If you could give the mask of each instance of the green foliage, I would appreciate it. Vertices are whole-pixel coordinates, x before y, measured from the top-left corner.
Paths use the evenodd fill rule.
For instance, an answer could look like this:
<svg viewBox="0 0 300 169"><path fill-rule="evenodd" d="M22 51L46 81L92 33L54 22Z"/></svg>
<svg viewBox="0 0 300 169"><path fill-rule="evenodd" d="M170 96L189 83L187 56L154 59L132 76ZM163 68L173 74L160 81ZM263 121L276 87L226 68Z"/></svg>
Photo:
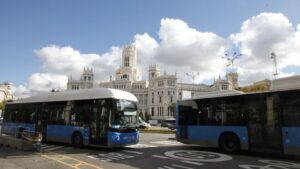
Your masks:
<svg viewBox="0 0 300 169"><path fill-rule="evenodd" d="M248 93L247 92L265 91L269 90L268 89L268 86L264 85L251 85L253 86L248 86L239 88L238 90Z"/></svg>
<svg viewBox="0 0 300 169"><path fill-rule="evenodd" d="M175 113L174 114L175 116L176 107L176 103L171 103L170 108L171 112Z"/></svg>
<svg viewBox="0 0 300 169"><path fill-rule="evenodd" d="M0 110L4 110L5 106L5 102L3 101L4 102L0 102Z"/></svg>

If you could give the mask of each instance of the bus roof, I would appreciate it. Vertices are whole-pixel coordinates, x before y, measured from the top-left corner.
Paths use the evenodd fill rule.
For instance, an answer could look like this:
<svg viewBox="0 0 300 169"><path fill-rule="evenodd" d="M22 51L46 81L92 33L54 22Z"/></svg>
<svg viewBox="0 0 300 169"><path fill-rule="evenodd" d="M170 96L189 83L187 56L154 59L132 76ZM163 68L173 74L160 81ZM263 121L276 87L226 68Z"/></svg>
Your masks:
<svg viewBox="0 0 300 169"><path fill-rule="evenodd" d="M203 92L199 95L195 95L197 96L192 99L185 99L188 100L199 99L212 98L219 97L232 96L241 95L245 93L240 91L234 90L226 90L222 91L218 91L208 92Z"/></svg>
<svg viewBox="0 0 300 169"><path fill-rule="evenodd" d="M204 92L199 95L197 95L193 98L185 99L181 101L184 101L202 99L216 98L223 97L237 96L244 95L261 94L265 93L269 93L285 91L296 90L300 90L300 87L290 87L288 88L277 88L276 90L260 91L249 92L245 93L240 91L234 90L218 91L208 92Z"/></svg>
<svg viewBox="0 0 300 169"><path fill-rule="evenodd" d="M29 103L46 102L65 101L80 100L99 99L108 98L121 99L133 101L137 102L137 98L132 94L128 92L120 90L113 89L107 88L97 88L86 89L74 90L64 91L58 92L54 92L46 94L33 96L31 97L19 99L9 103Z"/></svg>

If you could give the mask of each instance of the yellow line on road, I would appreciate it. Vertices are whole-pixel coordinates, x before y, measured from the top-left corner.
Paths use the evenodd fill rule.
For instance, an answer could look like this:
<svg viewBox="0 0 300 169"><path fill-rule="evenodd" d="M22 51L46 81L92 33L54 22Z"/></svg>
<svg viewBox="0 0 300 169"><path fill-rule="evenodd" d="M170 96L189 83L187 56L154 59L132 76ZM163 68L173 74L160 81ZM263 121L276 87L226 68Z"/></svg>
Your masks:
<svg viewBox="0 0 300 169"><path fill-rule="evenodd" d="M102 168L97 166L80 160L67 156L59 154L55 154L53 155L42 155L42 157L53 160L69 167L76 169L80 169L82 167L80 166L85 166L86 169L86 166L90 167L92 169L104 169Z"/></svg>

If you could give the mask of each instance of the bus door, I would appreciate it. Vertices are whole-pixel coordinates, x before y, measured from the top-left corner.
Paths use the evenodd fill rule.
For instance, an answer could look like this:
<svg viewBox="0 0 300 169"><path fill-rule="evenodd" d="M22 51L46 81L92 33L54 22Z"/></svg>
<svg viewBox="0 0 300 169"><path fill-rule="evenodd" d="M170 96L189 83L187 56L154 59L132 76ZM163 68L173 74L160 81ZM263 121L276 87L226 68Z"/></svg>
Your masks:
<svg viewBox="0 0 300 169"><path fill-rule="evenodd" d="M267 144L270 148L272 148L281 152L283 150L282 149L281 128L279 114L280 109L279 108L279 98L277 94L271 94L273 95L269 95L268 94L266 103L267 105L266 119L265 132L265 137Z"/></svg>
<svg viewBox="0 0 300 169"><path fill-rule="evenodd" d="M90 125L90 143L93 144L101 145L106 146L107 144L107 140L108 124L108 120L109 112L107 104L105 101L106 100L97 100L97 102L93 104L91 112Z"/></svg>
<svg viewBox="0 0 300 169"><path fill-rule="evenodd" d="M45 141L46 141L47 129L47 119L48 121L47 116L48 110L46 110L44 109L44 105L37 105L37 110L36 108L37 114L37 119L36 128L36 132L38 132L42 134L42 140Z"/></svg>
<svg viewBox="0 0 300 169"><path fill-rule="evenodd" d="M282 147L281 140L280 130L278 118L278 98L271 95L266 96L261 94L252 96L246 102L248 109L248 116L249 120L248 121L249 143L250 149L261 151L282 151Z"/></svg>
<svg viewBox="0 0 300 169"><path fill-rule="evenodd" d="M188 137L188 117L192 110L190 107L180 107L180 109L184 109L185 110L180 110L179 117L179 137L182 139L187 139Z"/></svg>
<svg viewBox="0 0 300 169"><path fill-rule="evenodd" d="M90 144L98 144L99 142L99 129L100 131L99 126L100 128L98 121L99 123L99 116L100 118L99 112L100 114L101 106L99 104L95 103L94 103L91 108L90 125Z"/></svg>

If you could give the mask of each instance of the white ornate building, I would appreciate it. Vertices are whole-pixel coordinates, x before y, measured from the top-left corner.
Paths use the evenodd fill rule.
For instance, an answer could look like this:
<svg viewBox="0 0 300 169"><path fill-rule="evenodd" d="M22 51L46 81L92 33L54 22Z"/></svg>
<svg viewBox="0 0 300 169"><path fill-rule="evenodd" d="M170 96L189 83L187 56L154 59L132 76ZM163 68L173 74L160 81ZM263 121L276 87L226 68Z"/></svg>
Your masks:
<svg viewBox="0 0 300 169"><path fill-rule="evenodd" d="M68 78L67 89L68 90L76 90L88 88L93 88L94 76L92 67L91 69L87 68L84 68L83 72L80 78L80 80L76 80L72 79L72 76Z"/></svg>
<svg viewBox="0 0 300 169"><path fill-rule="evenodd" d="M124 47L122 55L122 64L120 68L116 70L115 77L114 79L111 75L110 81L102 83L98 86L123 90L133 93L139 99L138 106L140 117L160 120L174 118L176 112L172 112L171 105L176 103L178 99L193 97L202 92L216 91L221 90L230 90L238 86L237 74L233 73L226 74L226 80L219 79L214 81L214 85L196 84L177 83L177 75L175 74L160 73L160 69L158 65L149 65L148 76L148 80L141 80L141 76L137 64L137 48L133 45L128 45ZM85 69L79 81L73 80L69 78L68 85L68 90L87 88L92 87L92 85L79 85L87 82L85 77L89 76L93 78L92 71L88 73L86 69ZM89 84L93 83L88 80Z"/></svg>
<svg viewBox="0 0 300 169"><path fill-rule="evenodd" d="M7 82L3 82L5 83L0 83L0 102L4 101L5 100L9 100L13 99L13 96L11 90L11 84Z"/></svg>

